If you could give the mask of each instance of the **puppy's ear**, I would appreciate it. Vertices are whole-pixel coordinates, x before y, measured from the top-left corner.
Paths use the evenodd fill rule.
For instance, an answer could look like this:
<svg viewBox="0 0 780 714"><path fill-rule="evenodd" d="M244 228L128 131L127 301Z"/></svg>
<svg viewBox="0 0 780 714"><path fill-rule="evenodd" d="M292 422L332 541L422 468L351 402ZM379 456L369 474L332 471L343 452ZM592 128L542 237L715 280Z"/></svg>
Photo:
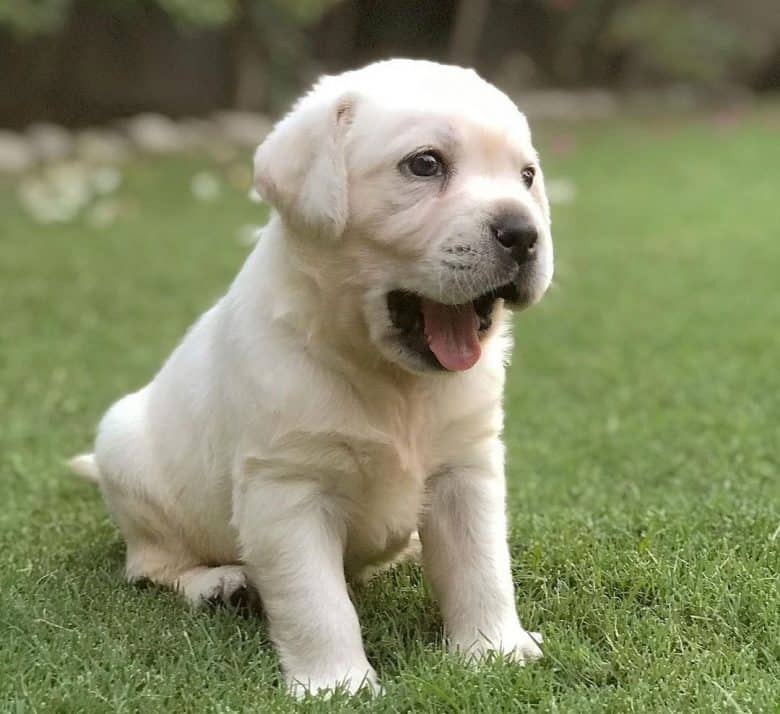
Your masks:
<svg viewBox="0 0 780 714"><path fill-rule="evenodd" d="M344 232L348 213L347 174L344 150L345 137L353 118L354 97L349 94L336 95L325 90L327 86L319 85L309 94L302 98L287 116L282 119L256 151L254 159L255 188L261 196L277 210L288 223L298 230L336 238Z"/></svg>

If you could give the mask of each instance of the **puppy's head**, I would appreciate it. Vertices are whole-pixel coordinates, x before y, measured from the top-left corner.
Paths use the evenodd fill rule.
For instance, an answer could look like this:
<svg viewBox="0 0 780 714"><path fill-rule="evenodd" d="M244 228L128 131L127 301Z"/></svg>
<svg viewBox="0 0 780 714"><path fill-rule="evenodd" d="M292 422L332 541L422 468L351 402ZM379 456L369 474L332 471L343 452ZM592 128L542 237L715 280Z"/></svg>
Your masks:
<svg viewBox="0 0 780 714"><path fill-rule="evenodd" d="M554 271L549 212L542 174L525 117L505 95L470 70L421 61L391 60L323 80L281 121L255 154L256 186L295 233L342 263L349 278L340 286L360 307L368 339L387 358L414 372L467 370L479 360L482 345L493 333L504 305L521 309L538 301L549 286Z"/></svg>

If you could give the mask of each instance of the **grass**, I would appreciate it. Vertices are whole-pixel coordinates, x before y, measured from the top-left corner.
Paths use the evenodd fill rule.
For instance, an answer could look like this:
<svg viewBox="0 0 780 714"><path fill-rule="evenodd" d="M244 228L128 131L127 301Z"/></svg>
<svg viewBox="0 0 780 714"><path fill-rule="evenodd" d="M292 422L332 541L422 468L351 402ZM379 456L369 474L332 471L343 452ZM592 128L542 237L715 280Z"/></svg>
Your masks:
<svg viewBox="0 0 780 714"><path fill-rule="evenodd" d="M780 355L779 224L780 112L770 107L725 121L700 116L673 120L628 120L548 129L539 135L549 177L569 177L578 188L575 201L554 207L558 285L538 308L517 318L516 351L507 390L507 437L513 564L521 620L545 635L546 659L522 670L497 661L474 673L441 652L441 623L416 566L406 565L358 590L356 598L368 652L387 688L384 698L306 702L303 711L780 712ZM134 162L126 168L119 222L101 231L80 220L55 227L38 227L19 209L10 180L0 183L0 415L0 710L15 712L293 711L297 706L280 691L277 665L261 618L224 611L190 612L172 593L128 587L121 582L123 546L94 489L68 476L61 460L89 444L95 423L113 399L147 381L191 321L223 291L247 250L234 237L240 224L262 222L262 211L226 185L214 203L195 203L188 188L192 172L211 166L207 159L189 158Z"/></svg>

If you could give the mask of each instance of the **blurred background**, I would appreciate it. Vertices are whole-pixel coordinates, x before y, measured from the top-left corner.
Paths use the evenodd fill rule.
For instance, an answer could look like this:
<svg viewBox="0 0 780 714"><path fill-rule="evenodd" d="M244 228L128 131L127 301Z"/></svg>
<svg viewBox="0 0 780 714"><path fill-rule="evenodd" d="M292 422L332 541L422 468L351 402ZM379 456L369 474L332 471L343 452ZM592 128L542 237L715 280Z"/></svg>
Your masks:
<svg viewBox="0 0 780 714"><path fill-rule="evenodd" d="M571 122L605 119L630 112L652 115L710 111L717 120L730 121L780 90L780 7L773 0L288 0L0 0L0 176L39 174L18 187L21 203L38 222L48 223L72 220L98 194L112 194L122 177L112 169L131 157L192 152L207 154L227 168L229 185L248 189L248 151L262 140L274 119L322 72L336 72L390 56L422 57L473 66L512 96L531 119ZM218 187L210 177L193 177L193 194L200 199L215 195ZM99 225L112 224L116 210L104 209L94 221ZM97 176L85 177L84 166L101 169Z"/></svg>
<svg viewBox="0 0 780 714"><path fill-rule="evenodd" d="M608 104L604 91L638 99L649 92L680 105L771 91L780 88L780 8L775 0L358 0L4 0L0 5L0 125L18 128L43 120L80 128L151 110L171 117L200 116L222 109L279 113L318 73L338 71L390 56L423 57L472 66L512 94L545 88L602 89L590 102Z"/></svg>

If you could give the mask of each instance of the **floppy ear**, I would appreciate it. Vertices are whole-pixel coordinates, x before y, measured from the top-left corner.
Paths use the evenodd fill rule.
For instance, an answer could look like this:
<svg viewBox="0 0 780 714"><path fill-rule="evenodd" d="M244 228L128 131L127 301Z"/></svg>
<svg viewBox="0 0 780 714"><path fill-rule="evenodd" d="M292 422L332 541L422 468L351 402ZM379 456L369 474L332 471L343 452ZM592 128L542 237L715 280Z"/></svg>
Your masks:
<svg viewBox="0 0 780 714"><path fill-rule="evenodd" d="M297 229L335 238L340 236L345 228L348 210L346 165L344 153L344 139L352 119L354 98L347 94L336 97L319 86L303 97L287 116L282 119L256 151L254 159L255 188L266 201L276 208L283 218Z"/></svg>

